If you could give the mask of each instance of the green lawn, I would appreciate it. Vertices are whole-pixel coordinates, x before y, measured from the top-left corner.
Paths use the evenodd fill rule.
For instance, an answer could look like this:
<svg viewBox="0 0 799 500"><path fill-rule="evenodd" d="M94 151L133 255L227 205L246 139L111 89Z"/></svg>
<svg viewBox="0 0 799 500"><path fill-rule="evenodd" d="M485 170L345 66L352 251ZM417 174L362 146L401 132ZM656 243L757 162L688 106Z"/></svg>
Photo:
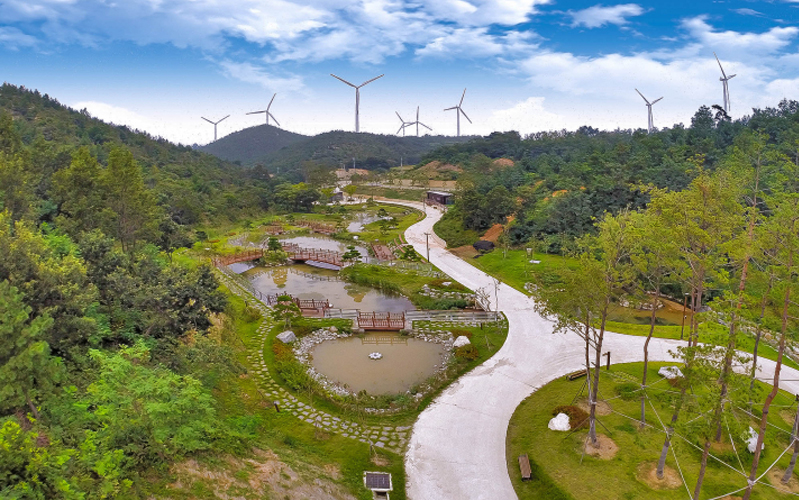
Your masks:
<svg viewBox="0 0 799 500"><path fill-rule="evenodd" d="M526 294L524 283L531 282L550 284L556 280L560 270L576 265L576 260L564 256L534 253L532 258L528 258L525 249L508 250L506 258L503 254L503 250L498 248L493 251L474 259L469 259L469 263L489 274L498 278L505 283ZM532 260L541 261L537 264L529 263Z"/></svg>
<svg viewBox="0 0 799 500"><path fill-rule="evenodd" d="M672 489L655 491L635 477L640 464L656 463L663 441L664 434L656 429L638 430L636 422L615 413L600 418L599 432L609 435L620 448L615 458L606 461L586 455L582 460L579 448L588 431L580 430L570 435L549 430L547 426L555 406L570 404L584 382L584 378L572 381L561 378L539 389L519 405L510 422L506 443L508 471L520 500L557 499L592 500L597 499L685 499L687 494L683 485ZM745 478L710 459L701 498L707 499L728 493L746 485ZM642 364L613 365L611 372L602 372L600 391L608 399L615 397L617 385L640 379ZM689 487L692 492L696 482L701 454L681 440L675 439L675 450ZM770 428L767 434L760 469L762 474L789 444L789 436ZM789 408L795 398L782 392L774 403L768 422L788 431L791 426L785 419L791 419L796 407ZM664 403L668 393L658 389L672 389L664 381L649 389L650 395L661 419L670 418L670 411ZM640 400L625 400L618 398L610 402L614 411L637 418L640 414ZM524 453L528 454L535 472L532 481L521 482L517 457ZM740 467L732 447L727 444L711 452L735 467ZM754 490L753 499L769 499L787 497L768 487L760 486ZM745 450L739 455L747 475L751 464L751 455ZM649 382L658 380L657 369L664 364L650 364ZM648 406L648 423L660 428L657 418ZM778 464L784 469L790 457L788 453ZM666 464L676 470L674 458L670 454ZM737 440L736 445L739 453L744 445Z"/></svg>

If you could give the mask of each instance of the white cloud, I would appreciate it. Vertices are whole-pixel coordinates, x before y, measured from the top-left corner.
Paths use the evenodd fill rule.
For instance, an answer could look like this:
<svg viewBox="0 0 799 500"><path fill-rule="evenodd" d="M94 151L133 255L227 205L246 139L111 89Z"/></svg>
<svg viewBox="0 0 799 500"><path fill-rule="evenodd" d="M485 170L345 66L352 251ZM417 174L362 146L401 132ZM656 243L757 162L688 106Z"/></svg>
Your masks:
<svg viewBox="0 0 799 500"><path fill-rule="evenodd" d="M170 132L169 128L147 117L123 107L116 106L102 102L94 101L81 101L71 105L72 108L80 110L85 109L94 117L116 125L125 125L132 129L136 129L147 132L155 136L161 135L168 137Z"/></svg>
<svg viewBox="0 0 799 500"><path fill-rule="evenodd" d="M268 72L265 68L257 66L248 62L236 62L228 60L223 60L218 63L221 67L226 75L232 78L248 83L256 84L270 91L298 91L304 88L303 79L297 75L293 75L285 77L276 76Z"/></svg>
<svg viewBox="0 0 799 500"><path fill-rule="evenodd" d="M730 30L724 31L718 31L708 24L705 16L701 16L684 20L682 25L693 39L709 49L718 51L720 58L724 54L728 57L748 59L758 59L764 56L773 54L789 46L799 33L799 27L775 27L763 33L744 33Z"/></svg>
<svg viewBox="0 0 799 500"><path fill-rule="evenodd" d="M740 8L736 9L732 9L732 11L741 15L759 17L764 17L766 16L762 13L753 9L747 8Z"/></svg>
<svg viewBox="0 0 799 500"><path fill-rule="evenodd" d="M0 45L4 46L8 49L13 50L17 50L22 47L33 47L37 45L37 41L35 37L29 36L18 29L13 27L0 26Z"/></svg>
<svg viewBox="0 0 799 500"><path fill-rule="evenodd" d="M532 97L517 103L509 108L493 111L488 121L490 130L502 131L515 130L528 133L533 131L550 130L559 130L569 125L565 117L546 110L544 106L545 97Z"/></svg>
<svg viewBox="0 0 799 500"><path fill-rule="evenodd" d="M416 50L415 54L420 57L461 58L478 58L504 56L528 52L538 46L532 42L538 37L529 32L509 32L503 35L490 35L487 28L457 28L447 30L440 36L435 38L425 45Z"/></svg>
<svg viewBox="0 0 799 500"><path fill-rule="evenodd" d="M604 26L608 24L620 25L625 25L630 21L626 18L642 15L645 11L642 7L636 4L621 4L613 6L608 6L598 5L579 11L568 11L572 18L572 27L582 26L588 28L596 28Z"/></svg>

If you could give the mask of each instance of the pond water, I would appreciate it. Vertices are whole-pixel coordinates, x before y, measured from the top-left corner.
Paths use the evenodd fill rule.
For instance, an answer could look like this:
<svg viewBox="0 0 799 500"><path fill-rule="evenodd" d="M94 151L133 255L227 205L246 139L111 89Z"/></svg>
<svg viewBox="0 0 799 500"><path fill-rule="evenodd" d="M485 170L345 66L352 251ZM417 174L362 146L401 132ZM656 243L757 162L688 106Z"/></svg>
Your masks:
<svg viewBox="0 0 799 500"><path fill-rule="evenodd" d="M416 309L409 299L401 296L392 296L370 287L349 283L339 280L337 272L313 267L303 264L278 267L252 267L240 273L251 281L255 289L266 295L286 293L301 299L328 299L334 308L351 309L358 309L365 311L401 312Z"/></svg>
<svg viewBox="0 0 799 500"><path fill-rule="evenodd" d="M356 217L354 221L350 222L347 227L347 231L351 233L357 233L363 231L365 225L366 225L379 220L380 218L377 214L359 213Z"/></svg>
<svg viewBox="0 0 799 500"><path fill-rule="evenodd" d="M362 257L361 262L369 262L370 260L368 249L362 245L356 245L339 241L328 237L317 235L311 236L297 236L280 239L282 243L291 243L296 244L305 249L319 249L343 253L347 252L347 246L354 246L360 253Z"/></svg>
<svg viewBox="0 0 799 500"><path fill-rule="evenodd" d="M364 390L371 395L402 393L434 374L443 361L444 347L440 345L413 338L403 337L395 332L374 332L362 336L326 341L316 346L311 352L313 366L320 373L356 393ZM382 359L376 360L369 359L369 353L378 352L383 355Z"/></svg>

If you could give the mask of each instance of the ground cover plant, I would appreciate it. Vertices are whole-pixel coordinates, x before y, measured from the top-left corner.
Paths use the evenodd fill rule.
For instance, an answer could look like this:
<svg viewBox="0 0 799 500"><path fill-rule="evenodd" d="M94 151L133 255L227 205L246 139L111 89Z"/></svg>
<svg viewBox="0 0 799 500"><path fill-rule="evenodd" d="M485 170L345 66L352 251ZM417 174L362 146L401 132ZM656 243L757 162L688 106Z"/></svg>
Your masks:
<svg viewBox="0 0 799 500"><path fill-rule="evenodd" d="M689 425L677 428L678 433L689 438L690 444L676 437L673 442L680 468L671 453L667 460L667 480L656 482L651 476L661 450L664 435L662 423L668 421L672 408L674 386L657 375L657 371L664 363L649 364L649 378L651 386L646 391L653 408L647 419L647 426L642 430L637 419L640 415L638 396L631 388L640 389L642 363L612 365L610 371L602 371L602 392L612 412L600 416L600 432L610 437L619 448L612 460L583 455L581 449L586 440L586 429L570 433L551 431L547 427L554 408L585 399L584 377L573 381L561 377L539 389L519 405L509 424L507 442L508 471L519 499L558 498L579 500L600 497L612 499L655 498L686 498L686 488L678 474L681 470L692 493L702 457L702 443ZM710 459L701 498L714 498L746 487L746 478L753 460L742 437L741 428L756 427L759 414L755 409L753 418L740 411L736 420L731 417L730 426L735 444L733 449L726 424L722 442L713 446L712 454L726 464ZM766 436L761 473L789 446L796 405L793 396L782 392L775 400L776 410L767 417L771 426ZM532 481L521 481L517 458L525 452L532 460L534 472ZM755 488L752 498L766 499L788 497L768 487ZM790 459L790 452L779 460L777 467L783 472ZM758 401L763 401L769 388L760 384ZM779 477L768 475L768 481L779 486Z"/></svg>

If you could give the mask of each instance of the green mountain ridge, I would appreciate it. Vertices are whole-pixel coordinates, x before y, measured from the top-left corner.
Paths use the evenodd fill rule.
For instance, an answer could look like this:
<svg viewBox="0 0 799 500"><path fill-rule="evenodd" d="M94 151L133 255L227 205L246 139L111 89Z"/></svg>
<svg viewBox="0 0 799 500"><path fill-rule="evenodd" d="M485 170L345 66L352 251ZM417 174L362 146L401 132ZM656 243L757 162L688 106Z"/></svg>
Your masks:
<svg viewBox="0 0 799 500"><path fill-rule="evenodd" d="M285 131L271 126L261 125L239 131L198 149L230 161L239 162L245 166L263 165L271 172L289 173L300 170L304 162L311 161L332 167L351 166L354 158L356 167L367 169L389 168L403 163L414 164L421 160L424 155L441 147L467 142L477 136L432 136L410 137L365 133L356 133L337 130L309 137Z"/></svg>

